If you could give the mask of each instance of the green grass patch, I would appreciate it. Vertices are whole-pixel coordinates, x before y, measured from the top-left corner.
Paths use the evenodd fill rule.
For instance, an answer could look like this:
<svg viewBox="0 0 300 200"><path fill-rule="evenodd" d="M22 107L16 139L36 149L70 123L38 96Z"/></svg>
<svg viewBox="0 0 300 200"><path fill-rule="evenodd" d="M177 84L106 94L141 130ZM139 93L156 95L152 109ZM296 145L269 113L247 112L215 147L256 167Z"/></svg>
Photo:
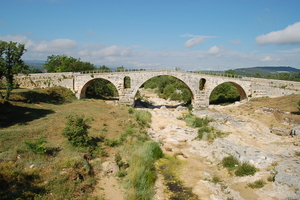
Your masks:
<svg viewBox="0 0 300 200"><path fill-rule="evenodd" d="M257 171L257 169L251 164L247 162L240 163L237 158L233 157L235 156L230 155L230 156L225 157L222 159L222 163L223 167L227 168L229 170L235 170L234 172L236 176L243 176L254 175Z"/></svg>
<svg viewBox="0 0 300 200"><path fill-rule="evenodd" d="M253 189L258 188L263 188L265 186L266 182L261 179L259 180L258 180L252 183L248 183L247 186Z"/></svg>

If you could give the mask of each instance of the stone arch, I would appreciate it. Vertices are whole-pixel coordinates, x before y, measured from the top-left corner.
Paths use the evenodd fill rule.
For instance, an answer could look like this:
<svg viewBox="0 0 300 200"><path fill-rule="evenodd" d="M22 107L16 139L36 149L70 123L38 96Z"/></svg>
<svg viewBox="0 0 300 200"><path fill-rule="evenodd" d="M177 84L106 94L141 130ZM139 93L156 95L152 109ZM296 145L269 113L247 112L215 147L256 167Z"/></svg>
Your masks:
<svg viewBox="0 0 300 200"><path fill-rule="evenodd" d="M219 84L214 86L209 92L208 98L210 98L211 95L213 90L220 85L225 83L229 83L236 87L236 88L238 91L240 95L240 101L245 100L249 99L248 98L247 95L245 91L246 91L241 85L235 82L229 81L225 81ZM209 103L209 100L208 101Z"/></svg>
<svg viewBox="0 0 300 200"><path fill-rule="evenodd" d="M92 82L98 79L102 79L108 81L113 84L116 89L119 95L119 93L120 93L117 87L116 88L116 84L109 80L105 78L100 77L98 78L93 78L89 80L85 83L84 84L80 90L79 89L78 95L79 99L85 98L86 96L86 91L91 82Z"/></svg>
<svg viewBox="0 0 300 200"><path fill-rule="evenodd" d="M135 97L137 93L137 92L139 89L144 83L152 78L159 76L170 76L175 78L182 82L187 88L189 91L191 95L191 100L193 103L194 95L195 97L194 92L191 88L193 88L186 83L188 82L179 77L172 74L169 74L159 73L148 77L147 78L142 80L142 81L137 82L134 88L132 88L133 90L133 97Z"/></svg>

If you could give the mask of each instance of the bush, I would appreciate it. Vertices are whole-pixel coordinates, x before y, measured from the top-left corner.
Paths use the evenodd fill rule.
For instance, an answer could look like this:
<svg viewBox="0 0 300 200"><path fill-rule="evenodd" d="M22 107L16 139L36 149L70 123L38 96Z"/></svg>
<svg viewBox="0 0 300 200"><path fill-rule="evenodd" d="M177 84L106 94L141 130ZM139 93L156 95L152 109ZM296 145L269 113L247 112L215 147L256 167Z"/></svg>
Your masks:
<svg viewBox="0 0 300 200"><path fill-rule="evenodd" d="M240 164L237 158L231 155L227 157L225 157L222 159L222 163L223 167L225 167L231 170L235 168Z"/></svg>
<svg viewBox="0 0 300 200"><path fill-rule="evenodd" d="M149 125L151 122L151 117L152 117L150 112L142 110L138 111L135 114L135 118L139 125L143 126L144 127L149 127Z"/></svg>
<svg viewBox="0 0 300 200"><path fill-rule="evenodd" d="M128 199L144 199L142 200L152 199L154 192L153 188L157 177L156 173L155 162L157 159L161 158L163 154L157 142L145 142L144 145L139 147L134 151L132 156L129 162L128 174L126 178L127 187L129 191L128 195Z"/></svg>
<svg viewBox="0 0 300 200"><path fill-rule="evenodd" d="M256 188L260 188L265 187L263 186L267 183L261 179L259 180L258 180L253 183L250 183L246 185L253 189Z"/></svg>
<svg viewBox="0 0 300 200"><path fill-rule="evenodd" d="M70 143L74 146L85 147L89 146L91 139L88 135L88 130L90 127L87 123L91 121L92 119L89 118L87 119L86 120L84 115L78 116L80 115L76 115L74 116L67 116L67 120L66 126L62 132L62 135L67 138Z"/></svg>
<svg viewBox="0 0 300 200"><path fill-rule="evenodd" d="M242 164L242 165L238 167L236 171L235 172L236 175L239 176L243 176L254 175L257 170L255 167L247 162L243 163Z"/></svg>
<svg viewBox="0 0 300 200"><path fill-rule="evenodd" d="M43 154L46 153L47 149L44 146L47 142L44 135L41 136L33 141L24 141L24 143L28 149L35 153L39 154Z"/></svg>

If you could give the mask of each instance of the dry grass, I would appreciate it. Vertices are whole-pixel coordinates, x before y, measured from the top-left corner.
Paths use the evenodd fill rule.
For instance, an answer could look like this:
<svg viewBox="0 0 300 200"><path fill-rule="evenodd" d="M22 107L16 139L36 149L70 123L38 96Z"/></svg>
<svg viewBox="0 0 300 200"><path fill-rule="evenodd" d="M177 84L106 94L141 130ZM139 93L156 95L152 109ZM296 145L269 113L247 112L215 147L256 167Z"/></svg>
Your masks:
<svg viewBox="0 0 300 200"><path fill-rule="evenodd" d="M88 151L85 149L72 147L61 134L67 122L66 116L71 115L80 115L84 114L86 117L95 119L90 123L89 136L97 138L99 145L103 147L108 156L104 158L113 160L114 152L120 151L116 148L104 146L100 138L108 138L106 139L118 138L126 131L128 127L134 123L138 126L133 114L128 113L128 107L122 106L111 105L102 100L76 100L68 104L34 103L27 103L26 99L18 100L20 94L12 94L12 98L11 105L1 105L1 111L0 116L9 124L4 124L0 130L0 160L1 182L7 186L0 188L0 198L34 198L37 192L45 199L87 199L91 193L98 180L94 178L93 174L98 174L100 169L99 166L94 166L83 156ZM52 153L45 155L38 155L27 150L24 144L24 140L32 140L40 137L41 135L45 135L47 142L45 146ZM99 153L96 157L103 159ZM24 90L17 90L18 93L26 91ZM16 185L14 190L11 189L12 185ZM30 168L31 164L35 167ZM22 192L23 189L26 193Z"/></svg>
<svg viewBox="0 0 300 200"><path fill-rule="evenodd" d="M253 119L254 120L258 120L262 123L268 126L273 127L279 127L290 128L300 123L300 114L296 104L300 101L300 95L298 94L296 95L290 95L281 97L273 98L264 97L251 99L246 105L235 107L230 106L226 108L224 107L223 111L230 114L243 115ZM291 112L287 114L276 111L269 114L265 114L258 111L264 107L271 108L281 111Z"/></svg>

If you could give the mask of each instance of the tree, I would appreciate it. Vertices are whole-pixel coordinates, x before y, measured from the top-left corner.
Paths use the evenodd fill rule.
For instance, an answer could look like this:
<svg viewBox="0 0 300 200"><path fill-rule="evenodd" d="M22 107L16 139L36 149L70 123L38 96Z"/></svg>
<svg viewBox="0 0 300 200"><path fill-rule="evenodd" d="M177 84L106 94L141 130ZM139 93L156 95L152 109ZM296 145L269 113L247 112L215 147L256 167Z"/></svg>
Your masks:
<svg viewBox="0 0 300 200"><path fill-rule="evenodd" d="M98 70L102 72L111 72L112 70L104 65L98 68Z"/></svg>
<svg viewBox="0 0 300 200"><path fill-rule="evenodd" d="M14 75L20 73L25 73L28 68L28 67L21 58L25 51L26 51L25 46L26 45L15 42L11 42L13 41L8 42L2 41L0 39L0 78L5 77L6 81L6 90L4 98L5 101L8 101L8 99L13 88L13 85ZM0 93L1 99L4 96Z"/></svg>
<svg viewBox="0 0 300 200"><path fill-rule="evenodd" d="M68 57L67 55L52 55L47 57L47 60L43 66L48 72L78 72L83 71L94 70L96 69L94 65L88 62L83 62L79 59L81 58L77 59L72 57Z"/></svg>

